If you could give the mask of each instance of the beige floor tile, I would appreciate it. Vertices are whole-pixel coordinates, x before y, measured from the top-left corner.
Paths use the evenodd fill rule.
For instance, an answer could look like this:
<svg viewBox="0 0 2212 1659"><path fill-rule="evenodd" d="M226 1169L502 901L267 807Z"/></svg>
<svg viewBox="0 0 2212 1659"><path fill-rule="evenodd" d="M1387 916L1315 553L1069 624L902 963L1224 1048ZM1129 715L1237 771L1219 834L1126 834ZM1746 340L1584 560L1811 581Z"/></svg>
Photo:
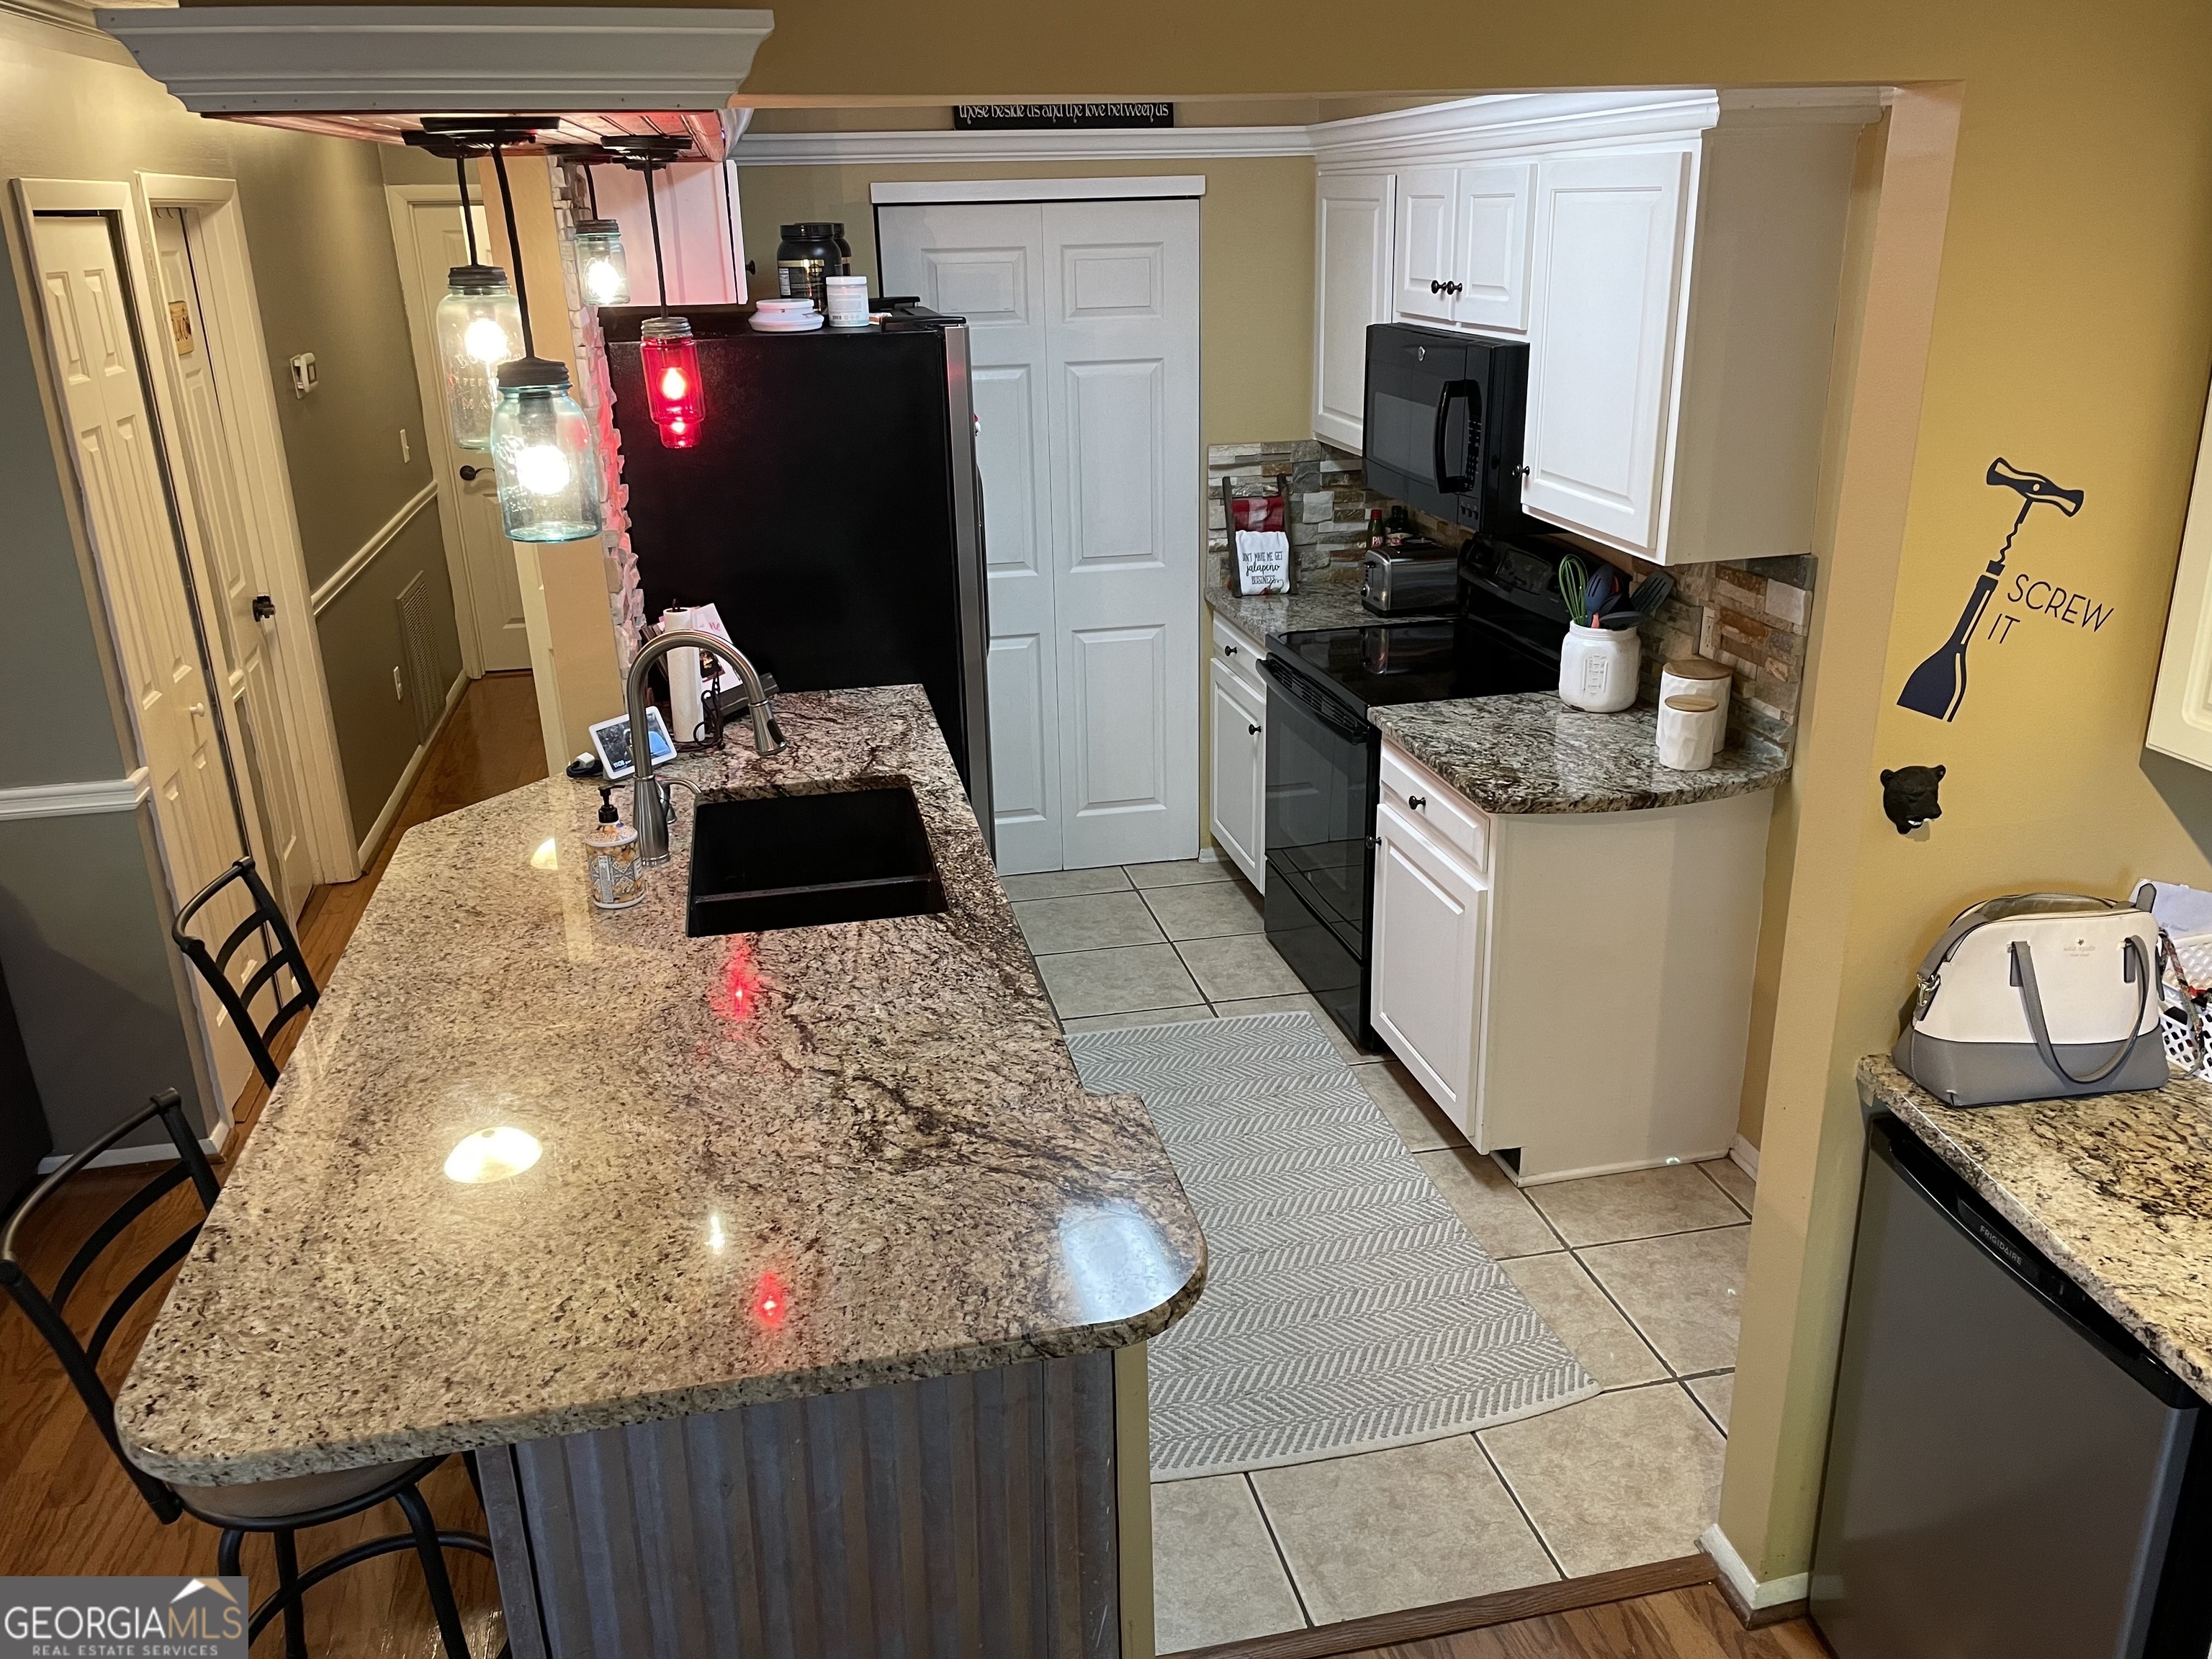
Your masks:
<svg viewBox="0 0 2212 1659"><path fill-rule="evenodd" d="M1727 1433L1733 1394L1734 1372L1730 1370L1716 1375L1692 1379L1685 1384L1705 1407L1723 1432Z"/></svg>
<svg viewBox="0 0 2212 1659"><path fill-rule="evenodd" d="M1133 890L1018 902L1012 908L1033 954L1040 955L1162 942L1164 938L1141 896Z"/></svg>
<svg viewBox="0 0 2212 1659"><path fill-rule="evenodd" d="M1679 1376L1728 1368L1735 1363L1743 1279L1750 1231L1747 1225L1584 1249L1579 1257Z"/></svg>
<svg viewBox="0 0 2212 1659"><path fill-rule="evenodd" d="M1399 1060L1389 1059L1353 1066L1353 1073L1398 1132L1409 1152L1424 1152L1467 1146L1465 1137L1429 1097Z"/></svg>
<svg viewBox="0 0 2212 1659"><path fill-rule="evenodd" d="M1061 1018L1190 1006L1204 1000L1171 945L1159 944L1048 956L1038 958L1037 967Z"/></svg>
<svg viewBox="0 0 2212 1659"><path fill-rule="evenodd" d="M1532 1186L1526 1190L1573 1247L1740 1224L1743 1217L1734 1203L1693 1165L1677 1165Z"/></svg>
<svg viewBox="0 0 2212 1659"><path fill-rule="evenodd" d="M1679 1385L1668 1384L1603 1395L1540 1416L1483 1431L1480 1439L1567 1575L1576 1577L1693 1554L1698 1537L1717 1516L1726 1441Z"/></svg>
<svg viewBox="0 0 2212 1659"><path fill-rule="evenodd" d="M1311 1618L1320 1625L1553 1581L1558 1573L1472 1438L1463 1435L1415 1445L1253 1473L1253 1481Z"/></svg>
<svg viewBox="0 0 2212 1659"><path fill-rule="evenodd" d="M1055 898L1116 890L1127 890L1131 885L1120 866L1109 866L1093 869L1052 872L1003 877L1000 881L1009 898L1015 901Z"/></svg>
<svg viewBox="0 0 2212 1659"><path fill-rule="evenodd" d="M1177 945L1185 963L1211 1002L1297 993L1304 988L1287 963L1276 951L1262 933L1194 939Z"/></svg>
<svg viewBox="0 0 2212 1659"><path fill-rule="evenodd" d="M1473 1237L1494 1261L1561 1250L1560 1242L1538 1211L1489 1157L1465 1146L1419 1154L1415 1161L1452 1206Z"/></svg>
<svg viewBox="0 0 2212 1659"><path fill-rule="evenodd" d="M1377 1058L1359 1050L1310 994L1302 992L1267 997L1224 1000L1214 1005L1216 1012L1224 1018L1273 1012L1300 1011L1310 1013L1321 1025L1340 1057L1352 1065Z"/></svg>
<svg viewBox="0 0 2212 1659"><path fill-rule="evenodd" d="M1134 1011L1065 1019L1061 1023L1063 1032L1126 1028L1187 1022L1215 1018L1214 1010L1203 1003L1189 1006Z"/></svg>
<svg viewBox="0 0 2212 1659"><path fill-rule="evenodd" d="M1755 1192L1754 1178L1731 1159L1723 1158L1701 1164L1697 1166L1717 1184L1748 1214L1753 1206Z"/></svg>
<svg viewBox="0 0 2212 1659"><path fill-rule="evenodd" d="M1176 941L1262 933L1265 921L1257 895L1241 880L1146 889L1144 898L1167 938Z"/></svg>
<svg viewBox="0 0 2212 1659"><path fill-rule="evenodd" d="M1153 1485L1152 1489L1157 1650L1166 1653L1304 1627L1305 1620L1243 1474L1234 1474Z"/></svg>
<svg viewBox="0 0 2212 1659"><path fill-rule="evenodd" d="M1603 1389L1616 1389L1659 1381L1669 1376L1666 1367L1570 1253L1515 1257L1499 1264L1532 1305Z"/></svg>
<svg viewBox="0 0 2212 1659"><path fill-rule="evenodd" d="M1143 888L1206 883L1231 879L1236 872L1233 865L1225 860L1190 860L1123 866L1126 874L1135 887Z"/></svg>

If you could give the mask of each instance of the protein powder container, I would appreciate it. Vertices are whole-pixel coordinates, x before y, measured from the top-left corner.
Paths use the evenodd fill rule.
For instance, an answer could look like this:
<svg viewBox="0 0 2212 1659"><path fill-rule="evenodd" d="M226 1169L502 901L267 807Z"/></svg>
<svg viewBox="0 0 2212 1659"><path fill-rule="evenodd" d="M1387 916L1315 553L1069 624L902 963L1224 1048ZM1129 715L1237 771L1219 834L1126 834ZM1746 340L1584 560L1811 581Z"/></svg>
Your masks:
<svg viewBox="0 0 2212 1659"><path fill-rule="evenodd" d="M849 248L841 239L842 225L823 222L805 222L780 226L781 241L776 253L779 298L811 299L817 312L827 314L826 277L848 274Z"/></svg>

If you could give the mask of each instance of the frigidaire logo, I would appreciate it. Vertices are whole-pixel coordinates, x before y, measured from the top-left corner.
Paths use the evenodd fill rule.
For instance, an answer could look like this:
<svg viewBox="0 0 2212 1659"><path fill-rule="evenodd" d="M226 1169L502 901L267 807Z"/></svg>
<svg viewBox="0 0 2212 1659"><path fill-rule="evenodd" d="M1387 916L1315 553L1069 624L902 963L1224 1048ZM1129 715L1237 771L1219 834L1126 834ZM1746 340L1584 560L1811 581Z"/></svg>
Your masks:
<svg viewBox="0 0 2212 1659"><path fill-rule="evenodd" d="M248 1599L244 1577L17 1577L0 1579L0 1659L246 1659Z"/></svg>

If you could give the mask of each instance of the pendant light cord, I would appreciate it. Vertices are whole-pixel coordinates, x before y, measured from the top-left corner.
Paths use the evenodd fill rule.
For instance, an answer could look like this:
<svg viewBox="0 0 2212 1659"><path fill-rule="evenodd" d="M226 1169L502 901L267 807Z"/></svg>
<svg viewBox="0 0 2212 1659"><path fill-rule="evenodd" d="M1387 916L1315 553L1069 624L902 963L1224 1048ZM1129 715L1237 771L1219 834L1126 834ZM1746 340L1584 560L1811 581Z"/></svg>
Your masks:
<svg viewBox="0 0 2212 1659"><path fill-rule="evenodd" d="M461 210L466 237L470 264L472 267L480 262L473 225L465 154L456 153L454 157Z"/></svg>
<svg viewBox="0 0 2212 1659"><path fill-rule="evenodd" d="M536 358L522 256L507 173L504 164L503 148L495 145L490 149L501 197L506 230L514 262L516 295L520 314L526 358Z"/></svg>
<svg viewBox="0 0 2212 1659"><path fill-rule="evenodd" d="M595 220L600 216L597 205L595 180L591 164L584 161L580 166L586 180L591 217Z"/></svg>
<svg viewBox="0 0 2212 1659"><path fill-rule="evenodd" d="M668 303L656 203L653 187L653 179L657 167L649 164L643 169L644 173L661 315L668 315Z"/></svg>

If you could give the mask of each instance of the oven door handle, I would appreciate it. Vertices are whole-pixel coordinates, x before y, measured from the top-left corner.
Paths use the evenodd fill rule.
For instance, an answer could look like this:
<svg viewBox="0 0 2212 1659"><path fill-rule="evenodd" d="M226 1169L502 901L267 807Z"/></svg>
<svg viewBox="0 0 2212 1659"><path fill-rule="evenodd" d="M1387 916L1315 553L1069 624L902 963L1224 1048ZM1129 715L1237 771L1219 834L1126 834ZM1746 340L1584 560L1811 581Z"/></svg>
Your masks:
<svg viewBox="0 0 2212 1659"><path fill-rule="evenodd" d="M1260 665L1279 688L1310 718L1346 740L1357 743L1368 741L1374 729L1351 711L1342 708L1331 696L1312 686L1299 672L1280 665L1274 656L1263 659Z"/></svg>
<svg viewBox="0 0 2212 1659"><path fill-rule="evenodd" d="M1436 410L1432 438L1433 450L1433 474L1438 492L1448 494L1462 494L1471 488L1469 477L1449 471L1446 456L1447 435L1451 408L1455 402L1467 403L1472 413L1472 404L1477 391L1474 382L1462 380L1444 382L1440 389Z"/></svg>

